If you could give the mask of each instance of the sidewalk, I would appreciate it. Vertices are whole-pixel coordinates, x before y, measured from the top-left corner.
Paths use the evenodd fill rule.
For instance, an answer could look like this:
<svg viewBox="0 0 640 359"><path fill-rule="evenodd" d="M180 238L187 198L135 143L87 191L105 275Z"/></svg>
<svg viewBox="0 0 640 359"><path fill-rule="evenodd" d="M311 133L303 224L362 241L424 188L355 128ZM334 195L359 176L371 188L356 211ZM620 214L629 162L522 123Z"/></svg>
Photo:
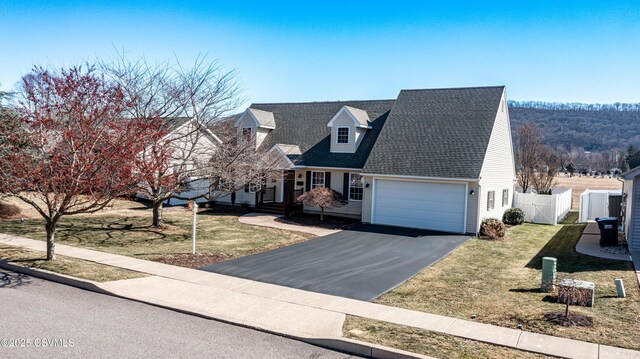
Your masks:
<svg viewBox="0 0 640 359"><path fill-rule="evenodd" d="M57 244L56 249L58 254L147 273L149 277L94 284L115 295L216 319L239 324L289 336L312 339L319 343L325 340L338 339L348 342L342 338L342 326L347 314L379 320L533 352L562 357L575 358L640 358L640 352L580 341L538 334L437 315L311 292L174 266L86 249ZM45 242L0 234L0 243L43 251L45 247Z"/></svg>
<svg viewBox="0 0 640 359"><path fill-rule="evenodd" d="M239 222L247 224L281 229L300 232L310 233L319 236L323 236L339 232L340 230L322 228L318 227L306 226L284 223L275 221L275 219L281 216L276 215L259 213L251 213L238 217Z"/></svg>
<svg viewBox="0 0 640 359"><path fill-rule="evenodd" d="M576 247L576 251L579 253L595 257L614 260L628 261L632 261L632 257L627 254L619 254L604 252L599 242L600 238L600 231L596 222L588 222Z"/></svg>

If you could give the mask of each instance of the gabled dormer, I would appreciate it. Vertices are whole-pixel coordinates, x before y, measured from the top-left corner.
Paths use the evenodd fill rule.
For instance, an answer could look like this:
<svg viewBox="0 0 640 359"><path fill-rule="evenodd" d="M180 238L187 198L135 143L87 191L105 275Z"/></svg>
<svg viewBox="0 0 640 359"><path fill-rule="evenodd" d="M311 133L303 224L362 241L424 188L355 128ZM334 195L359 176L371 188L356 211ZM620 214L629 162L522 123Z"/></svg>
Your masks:
<svg viewBox="0 0 640 359"><path fill-rule="evenodd" d="M340 153L355 153L368 129L372 128L369 124L370 119L366 111L348 106L343 106L338 112L330 121L327 126L331 129L331 144L330 148L331 152Z"/></svg>
<svg viewBox="0 0 640 359"><path fill-rule="evenodd" d="M238 130L238 135L241 140L253 140L256 144L256 148L259 147L262 142L270 131L276 128L275 118L272 112L264 111L251 108L248 108L238 119L235 124Z"/></svg>

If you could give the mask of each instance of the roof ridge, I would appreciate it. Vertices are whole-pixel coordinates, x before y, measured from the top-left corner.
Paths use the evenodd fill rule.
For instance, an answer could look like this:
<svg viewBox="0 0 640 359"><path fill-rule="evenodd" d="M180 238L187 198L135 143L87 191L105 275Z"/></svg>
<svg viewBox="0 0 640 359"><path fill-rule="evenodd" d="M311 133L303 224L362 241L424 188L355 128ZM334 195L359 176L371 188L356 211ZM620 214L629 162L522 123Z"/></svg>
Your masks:
<svg viewBox="0 0 640 359"><path fill-rule="evenodd" d="M480 86L458 87L448 87L436 88L414 89L403 89L399 90L402 92L413 91L433 91L454 90L458 90L479 89L491 89L504 88L507 86L505 85L497 85L493 86Z"/></svg>
<svg viewBox="0 0 640 359"><path fill-rule="evenodd" d="M396 98L391 99L382 99L360 100L344 100L322 101L318 101L296 102L281 102L259 103L252 103L249 107L256 105L291 105L314 104L335 104L339 103L360 102L395 102Z"/></svg>

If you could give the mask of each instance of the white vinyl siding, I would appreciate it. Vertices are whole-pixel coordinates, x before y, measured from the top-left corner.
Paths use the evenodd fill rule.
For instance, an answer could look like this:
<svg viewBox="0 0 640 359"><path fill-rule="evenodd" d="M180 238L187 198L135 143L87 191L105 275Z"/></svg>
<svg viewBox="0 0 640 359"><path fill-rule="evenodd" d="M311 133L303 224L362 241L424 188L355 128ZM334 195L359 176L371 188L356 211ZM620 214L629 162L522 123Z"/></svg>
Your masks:
<svg viewBox="0 0 640 359"><path fill-rule="evenodd" d="M633 181L632 205L631 214L631 224L630 228L631 234L630 249L635 250L640 250L640 180L637 176Z"/></svg>
<svg viewBox="0 0 640 359"><path fill-rule="evenodd" d="M331 133L330 151L334 153L355 153L356 149L356 142L358 142L356 136L356 125L347 112L342 111L334 121L330 129ZM344 128L348 128L348 141L343 143L338 141L338 134L339 130Z"/></svg>
<svg viewBox="0 0 640 359"><path fill-rule="evenodd" d="M362 201L349 201L341 207L327 208L325 210L325 214L333 215L352 218L361 219L362 215ZM337 192L342 193L344 184L344 173L348 171L341 171L335 170L329 171L325 169L316 169L311 172L331 172L330 188ZM303 181L306 175L306 170L296 170L296 188L304 190L305 187ZM304 213L319 213L320 209L315 207L304 206ZM303 183L303 185L298 185L297 183ZM325 178L325 186L326 184L326 176Z"/></svg>
<svg viewBox="0 0 640 359"><path fill-rule="evenodd" d="M485 155L480 175L479 190L477 194L480 205L474 232L479 230L480 223L483 219L491 217L501 219L506 209L510 208L512 202L515 177L515 168L509 118L508 106L503 106L506 102L506 92L504 92L501 100L502 108L496 108L496 118ZM503 194L504 189L508 189L506 201L507 205L502 206L495 202L497 200L504 201L502 198L496 199L494 196L494 206L488 210L488 193L493 190L494 194Z"/></svg>

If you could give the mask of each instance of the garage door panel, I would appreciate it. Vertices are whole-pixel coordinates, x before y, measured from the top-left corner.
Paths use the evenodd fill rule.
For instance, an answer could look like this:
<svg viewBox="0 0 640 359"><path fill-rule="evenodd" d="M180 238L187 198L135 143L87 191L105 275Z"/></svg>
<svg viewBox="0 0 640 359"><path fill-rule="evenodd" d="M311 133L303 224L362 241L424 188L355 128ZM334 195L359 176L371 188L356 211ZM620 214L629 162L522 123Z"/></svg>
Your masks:
<svg viewBox="0 0 640 359"><path fill-rule="evenodd" d="M423 201L419 199L398 199L394 200L381 200L375 204L382 207L400 209L413 209L413 212L422 211L431 211L436 213L443 212L448 214L452 214L459 213L460 207L459 203L452 203L451 201L445 202L430 202L434 205L425 209L422 205Z"/></svg>
<svg viewBox="0 0 640 359"><path fill-rule="evenodd" d="M455 232L464 232L466 185L459 184L388 180L376 180L374 195L374 223L381 224Z"/></svg>
<svg viewBox="0 0 640 359"><path fill-rule="evenodd" d="M385 206L385 210L376 212L380 215L391 216L403 216L411 218L429 218L435 220L458 220L458 216L459 210L455 208L423 208L416 206L397 206Z"/></svg>

